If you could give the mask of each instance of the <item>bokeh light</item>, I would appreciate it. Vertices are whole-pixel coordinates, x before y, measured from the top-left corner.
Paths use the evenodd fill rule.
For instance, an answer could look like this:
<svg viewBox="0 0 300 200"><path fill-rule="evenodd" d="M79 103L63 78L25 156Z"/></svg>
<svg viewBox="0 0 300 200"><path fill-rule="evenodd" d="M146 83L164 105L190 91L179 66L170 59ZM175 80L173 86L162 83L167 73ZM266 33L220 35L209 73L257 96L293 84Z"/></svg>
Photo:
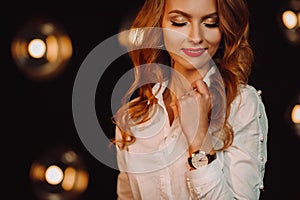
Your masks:
<svg viewBox="0 0 300 200"><path fill-rule="evenodd" d="M298 0L287 0L289 1L285 1L279 13L280 13L279 18L279 22L281 29L282 32L289 43L296 46L300 45L300 1Z"/></svg>
<svg viewBox="0 0 300 200"><path fill-rule="evenodd" d="M50 20L42 19L37 19L27 23L22 26L13 39L11 45L11 51L12 57L16 64L23 73L28 77L35 80L48 80L53 78L57 76L64 70L68 63L72 55L73 51L72 43L70 38L67 33L61 25L57 23Z"/></svg>
<svg viewBox="0 0 300 200"><path fill-rule="evenodd" d="M300 137L300 90L295 96L287 110L286 115L285 115L290 126L293 130L293 131L297 137Z"/></svg>
<svg viewBox="0 0 300 200"><path fill-rule="evenodd" d="M56 185L60 183L63 179L64 174L63 173L62 169L59 167L55 165L52 165L48 167L45 172L45 178L46 182L50 183L48 184Z"/></svg>
<svg viewBox="0 0 300 200"><path fill-rule="evenodd" d="M298 19L296 13L290 10L287 10L283 12L282 16L282 20L284 25L287 29L291 29L295 28L298 24Z"/></svg>
<svg viewBox="0 0 300 200"><path fill-rule="evenodd" d="M79 199L80 195L85 191L88 185L89 181L89 174L87 170L84 162L80 155L74 150L70 148L64 147L56 147L43 154L32 163L30 170L30 178L34 192L39 200L72 200Z"/></svg>
<svg viewBox="0 0 300 200"><path fill-rule="evenodd" d="M44 41L40 39L34 39L30 41L28 47L28 51L29 55L33 57L33 58L37 58L37 59L41 58L45 55L46 51L46 45Z"/></svg>
<svg viewBox="0 0 300 200"><path fill-rule="evenodd" d="M293 123L296 124L300 124L300 104L296 104L293 108L291 114L291 118Z"/></svg>

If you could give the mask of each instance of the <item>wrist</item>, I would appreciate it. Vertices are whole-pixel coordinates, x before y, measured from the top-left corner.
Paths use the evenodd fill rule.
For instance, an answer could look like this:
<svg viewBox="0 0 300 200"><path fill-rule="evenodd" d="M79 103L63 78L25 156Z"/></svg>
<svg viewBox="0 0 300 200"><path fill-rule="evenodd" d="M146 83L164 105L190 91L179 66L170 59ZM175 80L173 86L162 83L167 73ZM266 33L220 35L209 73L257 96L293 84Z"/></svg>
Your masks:
<svg viewBox="0 0 300 200"><path fill-rule="evenodd" d="M214 148L206 149L208 148L203 149L205 148L198 148L201 146L196 146L194 147L190 146L189 149L189 156L191 156L194 152L199 151L200 151L200 149L208 154L212 154L211 155L216 153L215 149Z"/></svg>
<svg viewBox="0 0 300 200"><path fill-rule="evenodd" d="M198 151L193 152L189 158L188 157L188 161L190 168L190 170L198 169L204 166L206 166L216 159L216 154L215 152L211 154L205 152L201 150L196 150Z"/></svg>
<svg viewBox="0 0 300 200"><path fill-rule="evenodd" d="M194 140L189 146L189 155L190 155L196 151L201 149L203 151L209 154L214 154L215 152L215 151L213 147L212 143L210 139L209 134L207 134L205 138L204 138L200 141Z"/></svg>
<svg viewBox="0 0 300 200"><path fill-rule="evenodd" d="M190 156L193 152L194 152L200 149L201 145L201 142L194 142L189 145L189 150L188 148Z"/></svg>

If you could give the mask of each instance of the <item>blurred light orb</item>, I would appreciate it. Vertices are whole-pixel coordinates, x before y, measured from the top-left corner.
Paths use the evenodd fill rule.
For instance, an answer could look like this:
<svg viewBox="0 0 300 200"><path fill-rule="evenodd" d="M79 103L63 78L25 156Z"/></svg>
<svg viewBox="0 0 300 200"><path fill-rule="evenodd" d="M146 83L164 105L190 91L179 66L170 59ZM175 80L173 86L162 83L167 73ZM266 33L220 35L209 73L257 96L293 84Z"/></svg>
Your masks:
<svg viewBox="0 0 300 200"><path fill-rule="evenodd" d="M295 28L298 24L298 19L296 13L290 10L285 10L287 11L284 11L282 15L282 19L283 23L286 28L291 29Z"/></svg>
<svg viewBox="0 0 300 200"><path fill-rule="evenodd" d="M48 167L45 172L45 177L46 181L50 184L55 185L59 184L63 179L64 174L61 168L55 165L52 165Z"/></svg>
<svg viewBox="0 0 300 200"><path fill-rule="evenodd" d="M30 41L28 47L28 51L29 55L33 57L33 58L37 58L37 59L41 58L45 55L46 51L46 45L43 40L39 39L34 39Z"/></svg>
<svg viewBox="0 0 300 200"><path fill-rule="evenodd" d="M288 115L290 124L293 128L295 132L296 135L300 137L300 92L298 92L297 97L296 95L295 99L292 104L288 110Z"/></svg>
<svg viewBox="0 0 300 200"><path fill-rule="evenodd" d="M298 104L294 106L291 113L291 118L293 123L296 124L300 124L300 104Z"/></svg>
<svg viewBox="0 0 300 200"><path fill-rule="evenodd" d="M289 43L293 45L300 45L300 0L288 0L282 8L280 12L280 18L281 30Z"/></svg>
<svg viewBox="0 0 300 200"><path fill-rule="evenodd" d="M53 78L60 74L64 69L67 65L73 53L73 49L71 40L69 36L61 25L50 20L42 19L38 19L25 23L16 34L13 39L11 45L11 51L12 57L16 64L23 73L27 76L35 80L48 80Z"/></svg>
<svg viewBox="0 0 300 200"><path fill-rule="evenodd" d="M51 149L42 155L32 163L30 170L30 178L32 185L33 190L36 196L40 200L74 200L79 199L81 194L85 191L88 185L89 179L89 175L84 162L80 155L71 148L63 147L57 147L52 149Z"/></svg>

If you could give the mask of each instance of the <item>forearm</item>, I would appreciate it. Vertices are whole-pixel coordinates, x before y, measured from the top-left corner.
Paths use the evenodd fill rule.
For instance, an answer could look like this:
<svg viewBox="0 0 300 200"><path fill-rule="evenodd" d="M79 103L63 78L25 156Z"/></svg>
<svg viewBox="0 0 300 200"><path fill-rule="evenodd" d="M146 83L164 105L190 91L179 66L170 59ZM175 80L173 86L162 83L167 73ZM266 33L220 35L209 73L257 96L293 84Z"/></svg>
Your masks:
<svg viewBox="0 0 300 200"><path fill-rule="evenodd" d="M205 153L214 154L215 152L211 139L210 134L208 133L202 134L200 133L198 134L203 136L198 138L196 138L190 143L189 148L189 153L190 155L194 152L198 150L201 150L207 152Z"/></svg>

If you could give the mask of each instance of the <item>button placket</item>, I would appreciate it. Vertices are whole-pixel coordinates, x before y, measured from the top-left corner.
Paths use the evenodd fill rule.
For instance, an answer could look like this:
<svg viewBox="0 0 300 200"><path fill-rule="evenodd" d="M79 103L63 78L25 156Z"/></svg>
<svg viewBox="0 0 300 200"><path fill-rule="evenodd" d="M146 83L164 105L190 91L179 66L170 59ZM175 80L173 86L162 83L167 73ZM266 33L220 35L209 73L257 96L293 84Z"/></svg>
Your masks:
<svg viewBox="0 0 300 200"><path fill-rule="evenodd" d="M193 193L195 195L197 200L200 200L201 199L201 195L199 191L193 186L190 179L188 178L186 178L187 183L188 187L192 194Z"/></svg>

